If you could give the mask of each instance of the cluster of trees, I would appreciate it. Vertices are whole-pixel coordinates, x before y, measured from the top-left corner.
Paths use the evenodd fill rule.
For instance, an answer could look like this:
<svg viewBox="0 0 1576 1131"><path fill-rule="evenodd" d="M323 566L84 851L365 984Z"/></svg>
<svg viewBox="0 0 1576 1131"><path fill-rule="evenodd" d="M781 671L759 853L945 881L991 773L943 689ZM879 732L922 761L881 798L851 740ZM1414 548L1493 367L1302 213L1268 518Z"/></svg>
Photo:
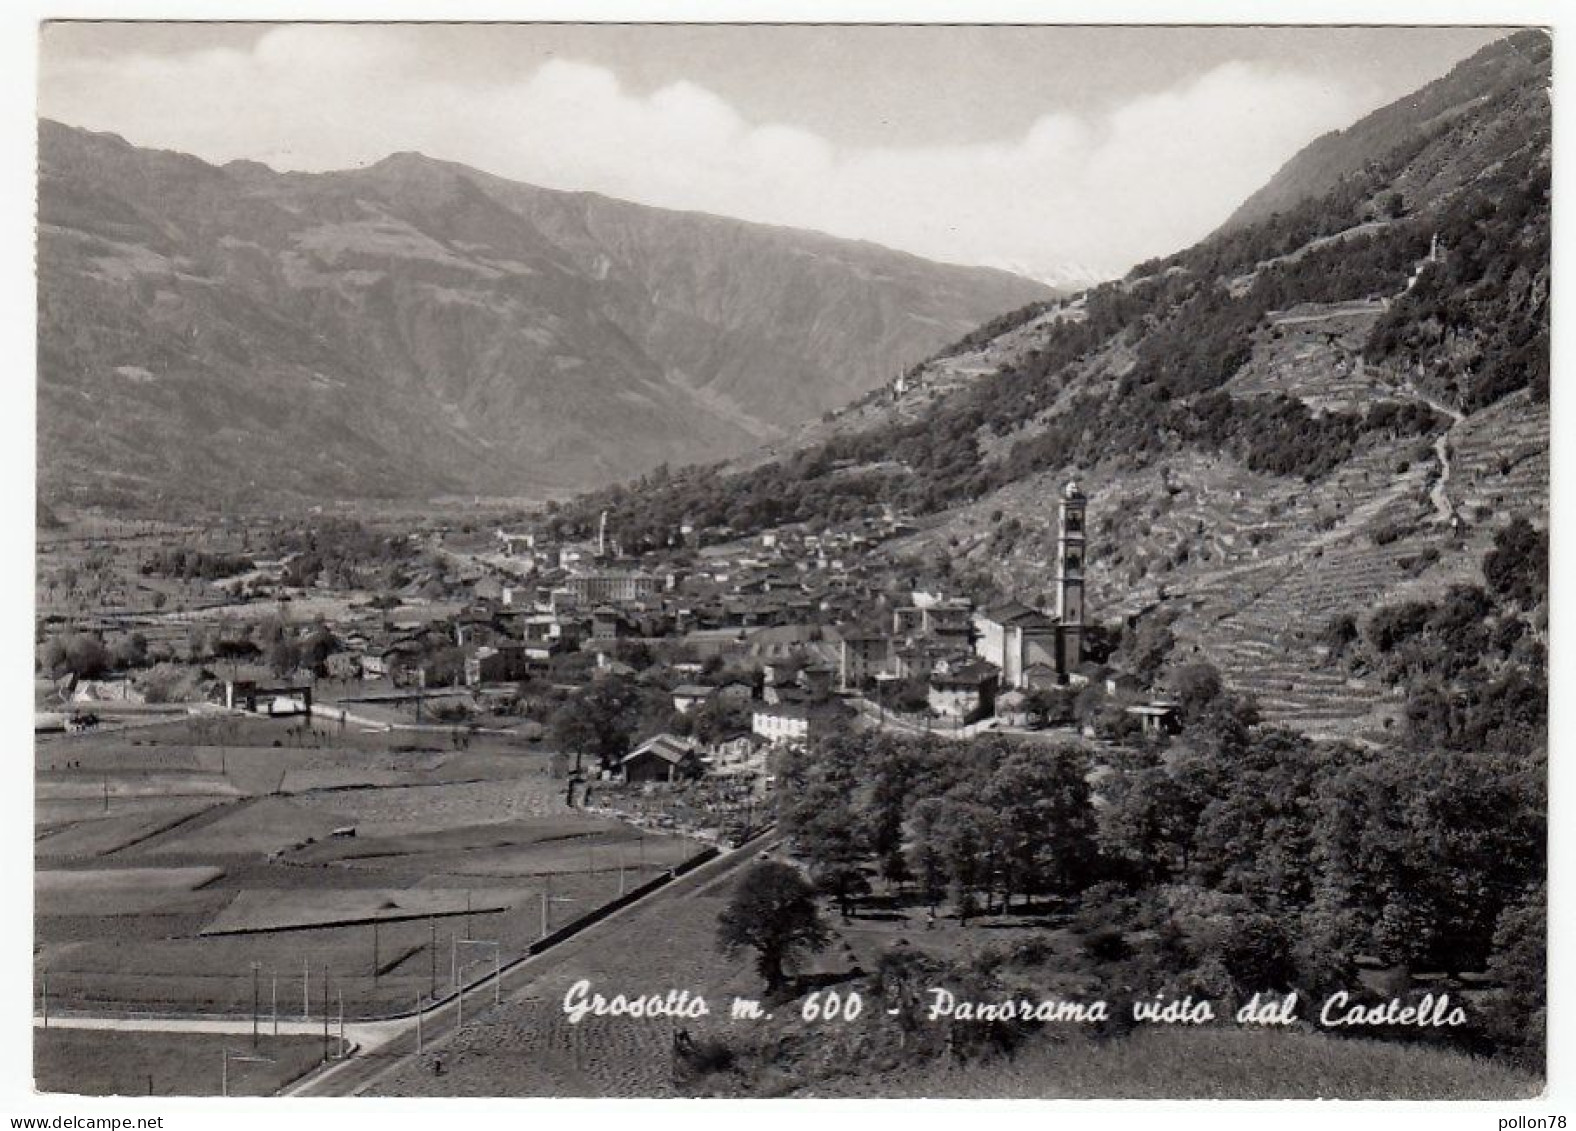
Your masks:
<svg viewBox="0 0 1576 1131"><path fill-rule="evenodd" d="M549 738L559 749L596 758L604 768L610 768L632 749L638 735L657 732L671 711L671 702L660 689L615 674L595 678L569 695L552 715L549 724Z"/></svg>
<svg viewBox="0 0 1576 1131"><path fill-rule="evenodd" d="M421 552L406 535L380 532L352 519L324 519L302 527L281 531L276 546L288 558L282 572L282 583L294 587L358 588L399 589L410 583Z"/></svg>
<svg viewBox="0 0 1576 1131"><path fill-rule="evenodd" d="M922 898L933 907L949 896L964 919L980 908L1005 907L1014 899L1074 891L1088 881L1094 857L1094 818L1090 803L1087 759L1077 746L1029 745L990 735L962 744L874 732L830 737L811 752L789 751L778 763L780 825L807 861L816 886L836 897L846 915L855 898L869 889L864 869L869 862L889 883L912 882Z"/></svg>
<svg viewBox="0 0 1576 1131"><path fill-rule="evenodd" d="M1126 972L1150 988L1243 998L1259 991L1302 989L1310 996L1355 987L1360 957L1417 970L1463 971L1502 968L1513 973L1521 997L1540 996L1543 966L1521 966L1536 921L1541 926L1546 820L1546 757L1537 749L1514 752L1384 749L1314 741L1294 732L1256 726L1227 698L1193 713L1183 734L1163 756L1138 754L1102 780L1098 839L1107 885L1085 894L1085 916L1125 932L1152 932L1153 941ZM1524 1027L1510 1045L1534 1049L1542 1039Z"/></svg>
<svg viewBox="0 0 1576 1131"><path fill-rule="evenodd" d="M277 618L265 618L258 622L253 634L262 655L275 675L282 676L298 670L306 670L318 675L326 675L326 658L340 647L337 640L324 621L319 620L302 629L296 629Z"/></svg>
<svg viewBox="0 0 1576 1131"><path fill-rule="evenodd" d="M1169 745L1131 746L1106 754L1096 775L1082 747L985 738L964 744L881 732L837 737L779 759L779 818L816 889L850 911L877 876L934 907L946 900L961 919L1050 895L1075 912L1089 962L1136 993L1194 994L1239 1003L1254 993L1299 990L1308 998L1360 986L1359 967L1370 960L1415 971L1496 971L1503 984L1470 1037L1528 1057L1542 1044L1533 1024L1511 1025L1508 1010L1525 1022L1540 1009L1547 757L1539 747L1413 750L1329 742L1261 724L1252 704L1234 697L1207 665L1182 665L1166 676L1184 703L1184 730Z"/></svg>
<svg viewBox="0 0 1576 1131"><path fill-rule="evenodd" d="M1355 617L1337 618L1322 633L1333 654L1351 668L1374 672L1387 683L1402 690L1406 698L1404 739L1411 749L1485 750L1513 754L1545 746L1547 734L1547 663L1546 648L1548 535L1519 517L1500 530L1482 564L1487 587L1459 583L1435 600L1408 600L1379 607L1359 626Z"/></svg>
<svg viewBox="0 0 1576 1131"><path fill-rule="evenodd" d="M139 567L142 575L172 578L214 580L236 576L255 568L252 559L244 554L230 554L175 547L157 549L144 558Z"/></svg>
<svg viewBox="0 0 1576 1131"><path fill-rule="evenodd" d="M1445 253L1373 329L1363 351L1369 360L1421 373L1420 384L1470 412L1528 386L1536 400L1547 401L1549 372L1550 169L1547 151L1530 145L1484 178L1475 189L1451 202L1440 217L1438 231Z"/></svg>
<svg viewBox="0 0 1576 1131"><path fill-rule="evenodd" d="M222 621L213 626L194 626L188 634L187 647L188 659L194 663L265 663L277 675L282 676L305 669L321 676L326 674L325 660L340 644L321 617L305 625L295 626L277 617L264 617L255 622Z"/></svg>
<svg viewBox="0 0 1576 1131"><path fill-rule="evenodd" d="M73 633L49 638L43 645L38 658L39 667L51 677L58 678L71 674L80 679L92 679L103 675L116 665L112 653L98 633Z"/></svg>
<svg viewBox="0 0 1576 1131"><path fill-rule="evenodd" d="M710 744L750 732L751 720L747 706L715 698L682 713L675 710L668 682L657 667L634 677L616 673L599 675L553 702L547 717L549 738L560 750L595 758L603 768L611 768L640 742L659 733L668 732ZM529 696L535 688L522 684L522 694Z"/></svg>

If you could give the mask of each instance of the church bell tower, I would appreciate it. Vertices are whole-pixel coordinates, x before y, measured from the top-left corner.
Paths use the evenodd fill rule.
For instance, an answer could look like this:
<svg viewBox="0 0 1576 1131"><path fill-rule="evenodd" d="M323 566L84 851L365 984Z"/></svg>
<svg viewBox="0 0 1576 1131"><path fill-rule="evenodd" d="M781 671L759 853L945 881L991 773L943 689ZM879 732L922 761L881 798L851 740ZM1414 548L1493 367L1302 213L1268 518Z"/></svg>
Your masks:
<svg viewBox="0 0 1576 1131"><path fill-rule="evenodd" d="M1086 561L1086 535L1085 514L1087 498L1073 480L1064 489L1060 506L1058 536L1057 585L1057 608L1059 623L1057 630L1059 674L1064 678L1081 664L1083 656L1084 606L1084 573Z"/></svg>

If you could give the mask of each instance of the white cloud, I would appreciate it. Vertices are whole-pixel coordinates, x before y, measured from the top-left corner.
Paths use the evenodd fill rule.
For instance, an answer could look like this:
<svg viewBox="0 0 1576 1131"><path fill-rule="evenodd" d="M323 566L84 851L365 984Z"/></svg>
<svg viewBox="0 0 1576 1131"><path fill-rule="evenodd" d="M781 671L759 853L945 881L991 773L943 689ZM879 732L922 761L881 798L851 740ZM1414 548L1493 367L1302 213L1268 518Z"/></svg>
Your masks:
<svg viewBox="0 0 1576 1131"><path fill-rule="evenodd" d="M1008 264L1049 273L1071 261L1113 271L1201 238L1311 137L1347 123L1368 107L1372 93L1339 88L1294 71L1228 63L1173 89L1132 99L1114 111L1088 118L1049 112L1014 140L924 148L845 148L798 127L750 123L699 81L678 82L641 96L623 90L614 74L599 66L557 58L512 82L465 83L424 68L413 36L372 28L293 26L269 31L250 51L208 50L181 55L44 61L41 106L46 115L86 127L119 132L135 143L184 150L217 162L245 156L287 168L321 170L371 162L397 150L416 150L549 187L591 190L659 206L703 210L865 239L948 261Z"/></svg>

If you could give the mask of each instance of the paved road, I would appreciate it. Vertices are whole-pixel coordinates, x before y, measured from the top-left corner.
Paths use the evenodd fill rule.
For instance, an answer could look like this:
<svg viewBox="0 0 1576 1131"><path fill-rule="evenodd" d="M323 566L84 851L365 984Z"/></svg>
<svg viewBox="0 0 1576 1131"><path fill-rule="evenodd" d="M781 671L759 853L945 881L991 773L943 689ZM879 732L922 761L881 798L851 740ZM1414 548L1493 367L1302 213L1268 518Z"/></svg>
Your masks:
<svg viewBox="0 0 1576 1131"><path fill-rule="evenodd" d="M729 851L537 956L529 957L503 973L499 995L506 1001L536 996L537 983L564 962L598 944L624 916L687 899L729 879L742 866L779 846L782 840L773 833L742 848ZM342 1096L362 1093L416 1052L417 1026L414 1016L377 1023L376 1044L358 1040L359 1054L324 1067L287 1088L282 1094L293 1096ZM458 1019L456 1002L450 1001L426 1011L422 1017L424 1048L438 1046L452 1036ZM494 989L490 980L467 993L464 1010L469 1018L493 1007ZM351 1039L351 1025L346 1026L347 1039Z"/></svg>

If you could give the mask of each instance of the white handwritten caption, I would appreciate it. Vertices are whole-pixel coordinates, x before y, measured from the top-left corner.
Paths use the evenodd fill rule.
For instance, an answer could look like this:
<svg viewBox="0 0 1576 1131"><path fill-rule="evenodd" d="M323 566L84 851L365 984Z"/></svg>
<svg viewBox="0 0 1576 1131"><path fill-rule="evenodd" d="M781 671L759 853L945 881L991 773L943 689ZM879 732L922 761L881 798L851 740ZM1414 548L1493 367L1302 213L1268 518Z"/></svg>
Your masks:
<svg viewBox="0 0 1576 1131"><path fill-rule="evenodd" d="M1004 1022L1012 1020L1096 1025L1112 1019L1112 1005L1104 1000L1041 999L961 1000L945 987L928 987L918 1015L928 1021ZM706 997L683 988L642 994L602 994L585 978L568 987L561 1008L572 1025L591 1017L616 1017L638 1020L697 1019L712 1015ZM1348 991L1337 991L1325 999L1316 1019L1322 1027L1452 1027L1466 1024L1467 1016L1461 1005L1452 1005L1448 994L1426 994L1411 1006L1398 999L1375 1005L1354 1004ZM1163 994L1128 1004L1134 1023L1201 1026L1216 1021L1219 1015L1213 1002L1192 997L1168 998ZM840 992L834 989L810 993L799 1005L801 1019L810 1022L852 1022L865 1013L865 1001L857 990ZM1282 995L1257 993L1233 1015L1236 1024L1247 1026L1288 1026L1299 1022L1297 992ZM773 1015L754 999L733 997L727 1012L733 1020L770 1020ZM884 1011L894 1016L904 1012L900 1007Z"/></svg>

